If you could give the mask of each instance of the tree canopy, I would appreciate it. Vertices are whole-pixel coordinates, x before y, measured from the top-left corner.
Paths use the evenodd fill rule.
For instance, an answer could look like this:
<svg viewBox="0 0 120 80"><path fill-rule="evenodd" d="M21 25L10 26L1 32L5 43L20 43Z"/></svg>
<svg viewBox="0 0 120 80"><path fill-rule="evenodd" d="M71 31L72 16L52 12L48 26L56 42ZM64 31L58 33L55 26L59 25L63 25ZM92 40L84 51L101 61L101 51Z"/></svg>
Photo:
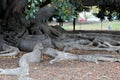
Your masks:
<svg viewBox="0 0 120 80"><path fill-rule="evenodd" d="M55 7L56 9L56 13L59 17L60 15L60 18L64 20L68 19L72 19L71 18L76 16L77 11L82 11L83 9L87 9L89 8L85 6L94 6L94 5L98 7L99 9L98 18L99 16L102 20L104 16L108 16L109 20L110 19L115 15L119 17L117 18L120 18L120 8L119 10L120 4L120 0L108 0L110 1L106 0L90 0L92 1L86 0L28 0L28 7L26 12L27 16L26 15L27 20L29 18L35 18L34 14L36 14L38 10L38 7L43 5L51 3L51 5Z"/></svg>
<svg viewBox="0 0 120 80"><path fill-rule="evenodd" d="M104 16L108 16L108 19L111 20L111 19L115 14L118 18L119 20L120 18L120 8L119 10L120 4L120 0L108 0L110 1L106 0L99 0L98 8L100 9L98 16L99 17L103 18Z"/></svg>
<svg viewBox="0 0 120 80"><path fill-rule="evenodd" d="M46 3L48 1L46 0L28 0L28 7L26 12L27 14L26 18L28 19L29 18L35 18L35 15L38 11L39 7L41 7L45 2L46 4L47 6L47 4L51 3L51 5L55 7L56 11L56 13L59 17L60 15L60 18L64 20L69 19L74 16L76 7L75 6L74 4L75 2L72 4L70 4L74 1L69 2L69 0L52 0L48 3Z"/></svg>

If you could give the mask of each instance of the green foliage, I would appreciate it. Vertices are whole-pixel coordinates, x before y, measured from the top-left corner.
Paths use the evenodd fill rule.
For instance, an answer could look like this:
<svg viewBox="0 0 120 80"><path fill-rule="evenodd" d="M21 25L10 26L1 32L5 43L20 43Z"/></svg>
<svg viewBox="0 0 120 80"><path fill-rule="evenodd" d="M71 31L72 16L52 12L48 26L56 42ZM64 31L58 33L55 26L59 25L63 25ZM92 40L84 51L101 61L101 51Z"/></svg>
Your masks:
<svg viewBox="0 0 120 80"><path fill-rule="evenodd" d="M69 20L75 16L75 6L72 5L69 1L70 0L52 0L52 5L56 8L56 12L58 15L58 17L59 15L61 19L65 20Z"/></svg>
<svg viewBox="0 0 120 80"><path fill-rule="evenodd" d="M59 17L60 16L61 19L65 20L69 20L73 18L74 17L76 17L77 13L77 11L80 11L88 9L89 8L82 5L82 0L49 0L50 3L51 1L51 5L55 7L56 9L56 13ZM98 18L99 16L102 20L104 17L105 16L109 16L109 20L110 19L112 15L116 13L116 15L118 15L120 19L120 8L119 10L120 6L120 0L97 0L97 3L96 4L100 11L99 10ZM35 18L35 14L38 12L40 5L47 4L46 5L49 3L46 4L46 3L47 1L48 0L28 0L28 4L26 12L26 19ZM90 0L85 0L88 1Z"/></svg>
<svg viewBox="0 0 120 80"><path fill-rule="evenodd" d="M27 20L31 18L35 19L33 18L35 18L35 14L37 13L39 9L39 5L41 5L43 1L44 2L47 0L28 0L28 3L26 13L26 18Z"/></svg>
<svg viewBox="0 0 120 80"><path fill-rule="evenodd" d="M74 5L69 2L69 0L51 0L51 5L55 7L56 9L56 13L59 17L60 16L61 19L65 20L69 20L75 16L75 9L76 9ZM38 11L39 10L39 6L43 4L41 3L43 3L47 0L28 0L28 6L26 12L26 19L35 18L35 15Z"/></svg>
<svg viewBox="0 0 120 80"><path fill-rule="evenodd" d="M99 12L98 17L102 18L101 19L105 16L108 16L108 19L111 20L112 16L114 16L116 13L116 17L117 15L119 19L120 17L120 8L119 10L120 6L120 0L108 0L110 1L106 0L98 0L98 7L100 11Z"/></svg>

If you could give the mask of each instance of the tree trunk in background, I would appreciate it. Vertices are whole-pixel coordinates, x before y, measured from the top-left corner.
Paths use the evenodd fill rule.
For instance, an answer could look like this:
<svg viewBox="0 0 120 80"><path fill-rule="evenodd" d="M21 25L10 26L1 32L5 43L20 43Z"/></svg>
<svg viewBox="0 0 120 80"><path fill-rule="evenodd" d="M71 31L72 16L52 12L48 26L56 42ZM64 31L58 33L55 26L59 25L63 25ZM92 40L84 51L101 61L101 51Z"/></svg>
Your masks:
<svg viewBox="0 0 120 80"><path fill-rule="evenodd" d="M76 19L77 18L73 18L73 31L75 31Z"/></svg>

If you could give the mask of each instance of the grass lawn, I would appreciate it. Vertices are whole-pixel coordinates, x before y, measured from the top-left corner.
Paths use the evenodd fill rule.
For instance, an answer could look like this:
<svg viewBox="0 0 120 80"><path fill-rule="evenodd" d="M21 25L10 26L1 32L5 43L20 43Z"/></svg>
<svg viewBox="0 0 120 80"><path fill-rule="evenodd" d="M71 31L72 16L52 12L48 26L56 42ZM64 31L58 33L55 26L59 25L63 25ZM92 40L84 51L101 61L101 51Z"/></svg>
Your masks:
<svg viewBox="0 0 120 80"><path fill-rule="evenodd" d="M110 22L106 21L108 22L103 22L101 27L101 22L89 23L82 23L76 22L76 30L109 30L108 27L110 25L112 25L112 29L110 30L120 30L120 21L114 21ZM63 28L66 30L73 30L72 22L70 23L71 22L67 23L64 23Z"/></svg>

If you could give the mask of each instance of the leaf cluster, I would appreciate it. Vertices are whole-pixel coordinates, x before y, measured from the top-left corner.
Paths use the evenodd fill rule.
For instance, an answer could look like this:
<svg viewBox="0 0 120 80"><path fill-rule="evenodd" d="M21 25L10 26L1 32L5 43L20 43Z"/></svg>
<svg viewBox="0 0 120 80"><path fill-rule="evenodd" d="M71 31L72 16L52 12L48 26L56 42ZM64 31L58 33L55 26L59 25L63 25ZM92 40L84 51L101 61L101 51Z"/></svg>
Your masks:
<svg viewBox="0 0 120 80"><path fill-rule="evenodd" d="M35 19L33 18L35 18L35 14L37 13L39 9L39 5L40 5L47 0L28 0L26 14L26 18L27 20L31 18Z"/></svg>
<svg viewBox="0 0 120 80"><path fill-rule="evenodd" d="M108 0L110 1L106 0L98 0L98 7L100 11L99 10L98 17L100 17L102 19L105 17L103 16L108 16L108 19L111 20L114 15L118 16L119 19L120 17L120 8L119 10L120 6L120 0Z"/></svg>
<svg viewBox="0 0 120 80"><path fill-rule="evenodd" d="M69 20L75 16L75 11L76 7L72 4L71 4L69 0L52 0L52 7L53 5L56 9L56 13L59 17L60 15L60 18L64 21L65 20Z"/></svg>

